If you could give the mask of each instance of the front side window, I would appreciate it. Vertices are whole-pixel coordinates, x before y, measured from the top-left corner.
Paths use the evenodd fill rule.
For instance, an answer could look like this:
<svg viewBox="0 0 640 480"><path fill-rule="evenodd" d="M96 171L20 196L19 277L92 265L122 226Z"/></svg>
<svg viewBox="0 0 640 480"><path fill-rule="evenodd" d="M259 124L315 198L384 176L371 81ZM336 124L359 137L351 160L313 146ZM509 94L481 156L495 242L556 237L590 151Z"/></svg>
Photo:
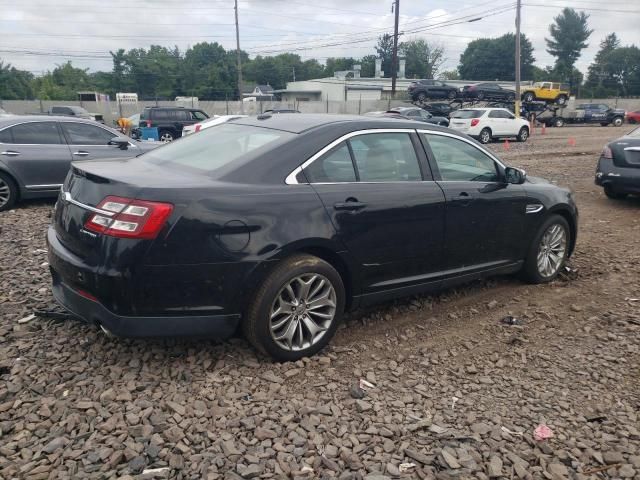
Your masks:
<svg viewBox="0 0 640 480"><path fill-rule="evenodd" d="M8 128L0 132L0 143L6 144L10 144L14 143L12 133L10 128Z"/></svg>
<svg viewBox="0 0 640 480"><path fill-rule="evenodd" d="M18 144L39 144L43 145L60 144L64 143L61 138L57 127L54 122L29 122L11 127L11 133L13 137L13 143Z"/></svg>
<svg viewBox="0 0 640 480"><path fill-rule="evenodd" d="M111 140L117 135L100 127L82 123L64 122L61 125L71 144L76 145L108 145Z"/></svg>
<svg viewBox="0 0 640 480"><path fill-rule="evenodd" d="M495 161L476 147L460 139L446 136L431 134L421 134L430 147L433 154L433 159L437 165L442 181L464 181L495 182L499 180L497 168Z"/></svg>
<svg viewBox="0 0 640 480"><path fill-rule="evenodd" d="M355 171L347 143L343 142L335 147L329 152L315 161L304 170L307 180L311 183L335 183L354 182L357 180Z"/></svg>
<svg viewBox="0 0 640 480"><path fill-rule="evenodd" d="M417 156L412 142L408 133L375 133L359 135L349 140L359 174L360 181L367 182L408 181L421 181L422 177Z"/></svg>

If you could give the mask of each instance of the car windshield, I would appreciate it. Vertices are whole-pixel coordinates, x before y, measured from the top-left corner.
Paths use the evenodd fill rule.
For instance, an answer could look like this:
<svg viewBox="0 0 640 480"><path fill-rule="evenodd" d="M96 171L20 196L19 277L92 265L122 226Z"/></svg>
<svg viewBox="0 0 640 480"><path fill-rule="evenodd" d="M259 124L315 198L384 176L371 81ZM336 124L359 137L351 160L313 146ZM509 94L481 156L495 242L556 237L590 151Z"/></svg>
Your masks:
<svg viewBox="0 0 640 480"><path fill-rule="evenodd" d="M485 111L479 110L459 110L451 114L450 118L468 119L477 118L481 117L484 112Z"/></svg>
<svg viewBox="0 0 640 480"><path fill-rule="evenodd" d="M262 148L279 141L291 138L294 134L282 131L238 124L226 123L200 131L200 134L188 136L180 140L149 152L140 157L146 162L167 167L190 171L194 173L200 173L211 174L232 162L237 160L251 152L256 153Z"/></svg>

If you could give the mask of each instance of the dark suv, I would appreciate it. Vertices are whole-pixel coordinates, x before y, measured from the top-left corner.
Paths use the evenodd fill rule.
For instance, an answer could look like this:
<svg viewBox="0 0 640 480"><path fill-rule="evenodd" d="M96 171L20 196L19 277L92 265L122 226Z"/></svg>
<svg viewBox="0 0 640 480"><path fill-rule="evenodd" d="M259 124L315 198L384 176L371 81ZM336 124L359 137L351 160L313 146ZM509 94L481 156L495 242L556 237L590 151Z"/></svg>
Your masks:
<svg viewBox="0 0 640 480"><path fill-rule="evenodd" d="M157 127L160 141L166 142L170 142L182 136L183 127L189 125L208 119L209 117L204 111L197 109L178 107L146 107L140 115L140 127Z"/></svg>
<svg viewBox="0 0 640 480"><path fill-rule="evenodd" d="M424 80L419 80L411 83L408 88L408 93L413 101L423 101L429 98L447 98L452 100L456 98L457 94L457 88L446 84L443 82L431 79Z"/></svg>

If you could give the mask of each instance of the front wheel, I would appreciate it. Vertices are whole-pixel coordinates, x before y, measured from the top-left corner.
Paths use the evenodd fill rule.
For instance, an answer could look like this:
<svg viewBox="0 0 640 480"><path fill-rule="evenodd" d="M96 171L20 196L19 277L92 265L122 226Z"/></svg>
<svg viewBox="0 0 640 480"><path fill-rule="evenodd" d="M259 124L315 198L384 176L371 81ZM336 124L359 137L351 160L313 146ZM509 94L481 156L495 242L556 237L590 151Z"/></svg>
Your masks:
<svg viewBox="0 0 640 480"><path fill-rule="evenodd" d="M567 101L567 97L565 95L561 95L556 98L556 103L559 105L565 105Z"/></svg>
<svg viewBox="0 0 640 480"><path fill-rule="evenodd" d="M453 90L448 92L447 98L451 100L455 99L457 95L456 91Z"/></svg>
<svg viewBox="0 0 640 480"><path fill-rule="evenodd" d="M529 103L534 101L535 99L535 95L532 93L534 92L528 92L524 94L523 101Z"/></svg>
<svg viewBox="0 0 640 480"><path fill-rule="evenodd" d="M564 265L568 256L570 237L570 229L567 220L563 217L559 215L551 215L541 226L532 243L528 253L522 273L527 281L536 284L549 282L555 279Z"/></svg>
<svg viewBox="0 0 640 480"><path fill-rule="evenodd" d="M15 183L12 178L5 174L0 172L0 211L3 211L11 209L15 203L17 199L18 193L18 189Z"/></svg>
<svg viewBox="0 0 640 480"><path fill-rule="evenodd" d="M479 139L482 144L488 144L491 140L492 136L491 134L491 130L487 128L485 128L480 132Z"/></svg>
<svg viewBox="0 0 640 480"><path fill-rule="evenodd" d="M618 127L622 126L623 122L623 118L619 117L615 117L617 118L614 118L613 123L612 121L613 126Z"/></svg>
<svg viewBox="0 0 640 480"><path fill-rule="evenodd" d="M327 345L338 327L345 306L345 289L339 273L328 263L317 257L304 254L298 254L282 261L267 277L257 291L249 307L242 324L244 334L253 346L279 361L295 361L301 358L311 356Z"/></svg>
<svg viewBox="0 0 640 480"><path fill-rule="evenodd" d="M565 122L564 121L562 118L556 118L553 123L554 126L559 128L564 126Z"/></svg>
<svg viewBox="0 0 640 480"><path fill-rule="evenodd" d="M521 142L526 142L529 136L529 129L526 127L522 127L519 132L517 138L518 141Z"/></svg>
<svg viewBox="0 0 640 480"><path fill-rule="evenodd" d="M484 100L485 96L485 93L481 91L479 93L478 91L476 98L480 101Z"/></svg>
<svg viewBox="0 0 640 480"><path fill-rule="evenodd" d="M417 96L417 100L421 102L424 102L427 98L427 96L425 92L420 92Z"/></svg>

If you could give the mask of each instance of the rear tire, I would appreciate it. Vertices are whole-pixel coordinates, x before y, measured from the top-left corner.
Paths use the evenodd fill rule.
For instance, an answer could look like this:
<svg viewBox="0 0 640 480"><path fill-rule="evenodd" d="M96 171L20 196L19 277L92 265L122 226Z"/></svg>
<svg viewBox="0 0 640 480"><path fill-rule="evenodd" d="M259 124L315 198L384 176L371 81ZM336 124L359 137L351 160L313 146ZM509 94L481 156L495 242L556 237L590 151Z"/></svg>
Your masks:
<svg viewBox="0 0 640 480"><path fill-rule="evenodd" d="M456 91L453 90L449 92L447 96L448 99L451 100L455 99L457 95Z"/></svg>
<svg viewBox="0 0 640 480"><path fill-rule="evenodd" d="M519 132L518 136L517 137L518 142L526 142L529 136L529 129L526 127L522 127Z"/></svg>
<svg viewBox="0 0 640 480"><path fill-rule="evenodd" d="M483 144L487 144L491 141L492 137L491 131L489 128L485 128L480 132L479 137L479 142Z"/></svg>
<svg viewBox="0 0 640 480"><path fill-rule="evenodd" d="M176 137L175 136L171 131L167 130L160 130L159 133L159 140L164 143L168 143L173 141Z"/></svg>
<svg viewBox="0 0 640 480"><path fill-rule="evenodd" d="M533 92L526 92L523 97L523 101L529 103L534 101L535 100L535 96Z"/></svg>
<svg viewBox="0 0 640 480"><path fill-rule="evenodd" d="M556 118L553 122L553 126L559 128L563 127L565 124L564 120L561 118Z"/></svg>
<svg viewBox="0 0 640 480"><path fill-rule="evenodd" d="M620 193L616 192L612 189L610 185L605 185L604 190L605 195L610 199L615 200L622 200L626 198L628 194L624 193Z"/></svg>
<svg viewBox="0 0 640 480"><path fill-rule="evenodd" d="M571 232L567 220L563 217L559 215L551 215L541 226L534 238L528 252L522 272L523 278L530 283L537 284L550 282L556 278L564 265L568 256L569 247L571 239Z"/></svg>
<svg viewBox="0 0 640 480"><path fill-rule="evenodd" d="M567 97L564 95L559 95L556 99L556 103L559 105L565 105L567 101Z"/></svg>
<svg viewBox="0 0 640 480"><path fill-rule="evenodd" d="M425 92L420 92L417 96L417 100L421 102L424 102L427 98L427 94L426 96Z"/></svg>
<svg viewBox="0 0 640 480"><path fill-rule="evenodd" d="M0 211L4 211L9 210L14 206L17 200L18 194L18 189L16 184L14 180L8 175L4 173L0 172Z"/></svg>
<svg viewBox="0 0 640 480"><path fill-rule="evenodd" d="M296 254L282 261L269 273L255 293L242 322L243 334L254 347L278 361L295 361L304 357L310 357L326 346L333 336L340 322L345 307L345 291L342 279L337 271L328 263L317 257L305 254Z"/></svg>
<svg viewBox="0 0 640 480"><path fill-rule="evenodd" d="M478 92L476 97L478 101L480 101L484 100L485 96L485 93L481 91L479 92Z"/></svg>

